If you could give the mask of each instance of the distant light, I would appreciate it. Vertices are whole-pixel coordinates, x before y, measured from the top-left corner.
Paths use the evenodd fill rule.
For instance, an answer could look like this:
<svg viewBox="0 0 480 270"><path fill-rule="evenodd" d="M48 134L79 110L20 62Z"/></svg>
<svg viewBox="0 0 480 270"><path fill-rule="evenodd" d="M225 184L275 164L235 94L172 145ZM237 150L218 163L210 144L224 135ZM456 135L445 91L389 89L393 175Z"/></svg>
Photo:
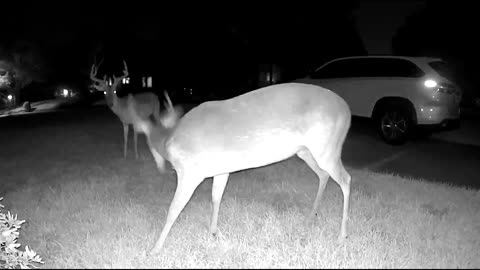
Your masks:
<svg viewBox="0 0 480 270"><path fill-rule="evenodd" d="M103 92L105 96L107 93L106 91Z"/></svg>
<svg viewBox="0 0 480 270"><path fill-rule="evenodd" d="M424 83L425 86L429 88L432 88L437 86L439 84L435 81L430 79L428 81L427 79Z"/></svg>
<svg viewBox="0 0 480 270"><path fill-rule="evenodd" d="M152 88L152 77L150 76L148 77L147 78L147 88Z"/></svg>
<svg viewBox="0 0 480 270"><path fill-rule="evenodd" d="M63 96L66 97L69 95L69 90L65 89L63 89Z"/></svg>
<svg viewBox="0 0 480 270"><path fill-rule="evenodd" d="M10 93L7 97L7 98L10 102L13 98L13 97Z"/></svg>

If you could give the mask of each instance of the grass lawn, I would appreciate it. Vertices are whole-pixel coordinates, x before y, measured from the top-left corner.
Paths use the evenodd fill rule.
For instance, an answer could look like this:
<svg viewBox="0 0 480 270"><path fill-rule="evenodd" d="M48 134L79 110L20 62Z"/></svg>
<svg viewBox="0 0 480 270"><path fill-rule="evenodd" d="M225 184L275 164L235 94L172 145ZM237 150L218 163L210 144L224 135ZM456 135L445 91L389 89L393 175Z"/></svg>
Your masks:
<svg viewBox="0 0 480 270"><path fill-rule="evenodd" d="M162 254L149 258L145 254L155 242L163 226L168 208L176 188L176 177L173 171L163 175L158 172L142 135L139 139L140 160L133 160L133 148L129 148L129 157L125 160L122 156L122 136L121 123L109 112L101 114L74 115L75 121L52 122L43 125L15 126L1 131L2 150L0 154L0 195L6 208L27 221L22 228L19 242L32 248L44 259L46 268L412 268L480 268L480 191L454 187L347 168L353 178L348 228L349 238L341 244L336 241L340 227L343 196L335 181L329 181L320 206L318 218L311 225L305 222L312 205L318 182L312 171L297 157L273 165L232 174L222 201L219 218L220 236L214 237L208 234L211 194L211 179L207 179L196 191L190 202L178 218L167 238Z"/></svg>

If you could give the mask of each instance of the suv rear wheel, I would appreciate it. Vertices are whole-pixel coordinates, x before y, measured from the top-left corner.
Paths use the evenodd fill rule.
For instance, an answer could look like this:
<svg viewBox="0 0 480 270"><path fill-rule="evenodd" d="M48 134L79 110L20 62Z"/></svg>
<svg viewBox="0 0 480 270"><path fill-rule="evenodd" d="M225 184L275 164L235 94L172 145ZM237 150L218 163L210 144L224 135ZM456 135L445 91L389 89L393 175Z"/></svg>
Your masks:
<svg viewBox="0 0 480 270"><path fill-rule="evenodd" d="M377 129L380 135L384 141L390 144L395 145L399 145L405 143L408 139L410 135L411 131L413 127L413 123L411 113L406 109L402 106L393 104L389 106L384 106L378 113L376 121Z"/></svg>

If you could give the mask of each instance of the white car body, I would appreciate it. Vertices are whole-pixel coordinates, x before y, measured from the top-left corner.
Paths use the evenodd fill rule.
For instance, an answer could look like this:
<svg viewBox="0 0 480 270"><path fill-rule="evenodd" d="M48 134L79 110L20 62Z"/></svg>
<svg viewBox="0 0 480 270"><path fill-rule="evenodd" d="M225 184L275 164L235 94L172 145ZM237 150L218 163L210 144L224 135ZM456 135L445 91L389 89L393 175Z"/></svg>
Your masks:
<svg viewBox="0 0 480 270"><path fill-rule="evenodd" d="M354 116L372 117L376 103L383 98L390 97L399 97L409 100L412 104L416 113L416 124L423 125L441 124L449 120L457 120L460 115L460 102L462 93L459 87L447 78L442 76L433 68L428 64L434 62L443 62L440 58L418 57L388 56L360 56L356 57L347 57L335 59L326 63L317 69L310 75L305 78L295 80L298 82L319 85L339 94L349 105ZM316 79L312 74L320 73L334 63L347 60L354 61L369 59L398 59L408 61L418 67L424 73L417 77L410 77L390 76L386 77L380 76L325 78L320 78ZM436 82L437 86L433 87L428 87L424 84L428 79L432 82Z"/></svg>

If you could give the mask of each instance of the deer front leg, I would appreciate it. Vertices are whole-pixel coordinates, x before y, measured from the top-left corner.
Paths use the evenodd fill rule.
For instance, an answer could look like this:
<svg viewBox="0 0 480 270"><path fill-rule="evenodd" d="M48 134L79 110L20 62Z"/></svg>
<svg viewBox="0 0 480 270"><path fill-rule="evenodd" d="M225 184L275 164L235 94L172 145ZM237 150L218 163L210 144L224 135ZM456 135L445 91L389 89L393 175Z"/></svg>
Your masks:
<svg viewBox="0 0 480 270"><path fill-rule="evenodd" d="M186 175L180 171L177 176L177 186L175 194L173 199L170 205L165 224L161 232L160 236L156 242L154 246L149 253L149 255L154 255L158 254L161 250L164 244L165 240L178 216L190 199L193 193L197 187L204 179L204 178L191 174Z"/></svg>
<svg viewBox="0 0 480 270"><path fill-rule="evenodd" d="M165 160L155 149L151 148L150 149L152 154L154 158L157 165L158 170L162 173L165 173Z"/></svg>
<svg viewBox="0 0 480 270"><path fill-rule="evenodd" d="M210 233L215 236L218 232L217 225L219 210L221 200L228 180L229 175L228 173L226 174L218 175L213 177L212 194L212 212L210 229Z"/></svg>

